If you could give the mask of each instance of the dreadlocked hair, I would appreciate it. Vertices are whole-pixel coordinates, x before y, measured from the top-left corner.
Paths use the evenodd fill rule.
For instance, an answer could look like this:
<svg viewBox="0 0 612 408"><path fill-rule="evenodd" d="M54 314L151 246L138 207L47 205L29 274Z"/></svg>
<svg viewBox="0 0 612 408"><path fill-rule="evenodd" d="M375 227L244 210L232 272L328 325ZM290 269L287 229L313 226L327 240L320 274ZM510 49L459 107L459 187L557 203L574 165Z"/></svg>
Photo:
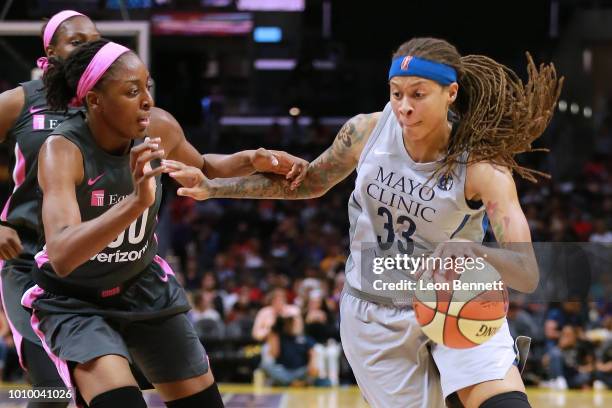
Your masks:
<svg viewBox="0 0 612 408"><path fill-rule="evenodd" d="M464 152L468 153L468 164L480 161L488 161L494 164L508 167L526 179L536 182L536 175L551 177L546 173L520 166L515 159L516 154L537 151L549 151L545 149L533 149L531 145L545 130L551 119L562 88L563 78L558 78L553 64L542 64L537 68L530 54L526 53L527 61L528 80L526 84L509 68L488 57L481 55L460 56L455 47L444 40L433 38L415 38L401 45L392 57L410 55L452 66L457 72L459 88L457 98L450 108L459 118L459 123L455 133L451 137L446 155L441 165L434 174L450 174L457 165L466 161L462 159Z"/></svg>
<svg viewBox="0 0 612 408"><path fill-rule="evenodd" d="M43 81L46 91L47 103L52 110L61 111L67 110L69 104L76 94L79 81L88 65L100 49L110 41L104 39L100 39L95 41L84 43L80 45L73 51L72 51L67 59L63 60L55 56L49 58L49 66L43 76ZM112 75L112 70L116 63L106 72L94 88L98 88L104 80Z"/></svg>

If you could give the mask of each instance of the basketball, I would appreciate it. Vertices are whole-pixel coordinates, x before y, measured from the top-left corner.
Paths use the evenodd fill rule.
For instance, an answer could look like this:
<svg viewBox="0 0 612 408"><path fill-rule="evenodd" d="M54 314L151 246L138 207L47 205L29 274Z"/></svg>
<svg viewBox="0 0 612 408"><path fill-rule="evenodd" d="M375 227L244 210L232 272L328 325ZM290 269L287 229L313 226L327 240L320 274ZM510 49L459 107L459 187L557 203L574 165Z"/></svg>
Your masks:
<svg viewBox="0 0 612 408"><path fill-rule="evenodd" d="M433 341L451 348L460 349L471 348L481 344L492 338L504 323L508 307L508 296L507 291L497 271L489 264L483 261L483 268L474 268L467 270L460 274L454 273L453 281L443 282L437 282L433 279L423 276L418 283L413 302L417 320L425 334Z"/></svg>

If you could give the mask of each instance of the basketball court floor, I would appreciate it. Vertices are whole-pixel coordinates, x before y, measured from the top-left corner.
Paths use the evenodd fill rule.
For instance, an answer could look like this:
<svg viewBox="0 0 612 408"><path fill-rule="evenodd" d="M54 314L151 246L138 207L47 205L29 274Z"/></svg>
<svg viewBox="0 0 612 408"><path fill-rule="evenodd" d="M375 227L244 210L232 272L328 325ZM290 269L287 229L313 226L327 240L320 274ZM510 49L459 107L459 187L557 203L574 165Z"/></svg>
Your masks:
<svg viewBox="0 0 612 408"><path fill-rule="evenodd" d="M226 408L368 408L367 404L361 397L357 387L323 388L257 388L251 385L235 385L225 384L220 386ZM533 408L561 408L565 407L578 408L612 407L612 391L554 391L539 389L528 389L528 395ZM24 389L23 385L10 386L5 384L0 390L0 408L14 408L27 406L25 401L16 401L9 398L9 389ZM164 407L163 403L154 392L146 392L147 403L149 407Z"/></svg>

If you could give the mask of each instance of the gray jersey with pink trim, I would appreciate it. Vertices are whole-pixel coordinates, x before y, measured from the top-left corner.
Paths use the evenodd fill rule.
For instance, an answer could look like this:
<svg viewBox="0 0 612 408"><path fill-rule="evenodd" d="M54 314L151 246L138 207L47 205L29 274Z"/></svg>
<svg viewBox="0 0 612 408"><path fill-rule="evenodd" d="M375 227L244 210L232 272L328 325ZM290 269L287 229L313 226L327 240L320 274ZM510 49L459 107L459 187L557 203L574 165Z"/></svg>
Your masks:
<svg viewBox="0 0 612 408"><path fill-rule="evenodd" d="M396 291L391 294L378 291L373 286L374 280L390 278L384 274L373 273L373 259L405 254L412 256L431 253L436 244L457 237L481 243L486 229L485 211L481 203L474 205L467 202L464 193L467 167L465 163L459 164L451 175L431 178L439 163L418 163L412 159L405 148L401 128L389 104L387 104L359 159L354 190L349 199L348 207L350 226L350 254L346 267L347 283L353 288L370 294L387 298L396 304L409 301L410 294ZM390 299L399 293L406 299ZM465 153L462 162L468 157Z"/></svg>
<svg viewBox="0 0 612 408"><path fill-rule="evenodd" d="M9 169L11 173L12 194L6 202L0 215L0 220L9 224L18 231L24 247L23 255L34 255L37 250L40 225L38 216L37 169L37 158L40 148L50 132L68 117L77 111L73 109L66 112L55 112L48 109L44 87L42 80L35 80L19 84L23 89L25 98L23 109L14 125L7 134L5 142L14 153L10 158L10 165Z"/></svg>
<svg viewBox="0 0 612 408"><path fill-rule="evenodd" d="M92 288L111 287L127 281L139 274L152 262L157 251L157 243L155 235L156 218L162 198L161 176L156 177L156 201L124 231L103 250L78 267L68 276L61 279L57 276L47 258L46 247L35 256L40 270L49 278L54 279L60 284L64 283ZM76 195L83 223L96 218L133 192L133 186L129 154L113 155L103 150L97 145L85 120L85 114L80 112L59 125L51 134L65 137L79 148L83 156L84 176L82 181L76 188Z"/></svg>

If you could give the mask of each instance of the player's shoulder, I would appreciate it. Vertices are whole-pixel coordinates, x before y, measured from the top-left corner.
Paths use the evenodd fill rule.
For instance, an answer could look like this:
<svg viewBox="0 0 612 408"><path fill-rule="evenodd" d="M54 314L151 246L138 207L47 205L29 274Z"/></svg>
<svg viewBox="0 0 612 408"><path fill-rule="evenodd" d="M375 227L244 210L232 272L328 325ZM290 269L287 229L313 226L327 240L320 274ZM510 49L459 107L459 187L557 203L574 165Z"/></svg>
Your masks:
<svg viewBox="0 0 612 408"><path fill-rule="evenodd" d="M2 116L7 119L9 118L14 121L19 115L23 109L25 104L25 92L22 86L16 86L18 87L0 93L0 111L2 111Z"/></svg>
<svg viewBox="0 0 612 408"><path fill-rule="evenodd" d="M49 136L42 145L39 154L39 171L39 179L48 189L49 185L48 182L56 182L59 180L72 180L76 185L82 181L84 169L83 159L83 154L77 145L71 140L61 135L55 134ZM64 163L58 167L57 163ZM40 178L42 173L44 177Z"/></svg>
<svg viewBox="0 0 612 408"><path fill-rule="evenodd" d="M150 121L151 125L164 125L168 126L178 124L177 120L176 120L172 114L165 110L161 108L157 107L151 107L151 119Z"/></svg>
<svg viewBox="0 0 612 408"><path fill-rule="evenodd" d="M151 137L158 137L162 139L162 143L171 150L171 146L174 146L184 138L184 134L182 128L179 123L172 114L163 109L154 106L151 110L150 124L147 130L147 135Z"/></svg>
<svg viewBox="0 0 612 408"><path fill-rule="evenodd" d="M468 158L467 171L468 178L474 178L478 180L478 181L482 181L486 178L493 178L491 177L500 178L505 178L509 177L512 178L512 173L510 169L506 166L495 163L489 160L478 160L471 162Z"/></svg>
<svg viewBox="0 0 612 408"><path fill-rule="evenodd" d="M497 164L491 161L486 160L470 162L468 161L466 176L465 195L470 199L479 199L484 192L497 189L514 189L515 185L511 170L506 166Z"/></svg>
<svg viewBox="0 0 612 408"><path fill-rule="evenodd" d="M54 156L60 156L81 155L81 151L74 141L66 137L62 134L58 133L54 133L47 137L42 146L41 150L45 152Z"/></svg>
<svg viewBox="0 0 612 408"><path fill-rule="evenodd" d="M356 130L361 131L368 130L373 130L381 116L382 112L378 112L368 113L363 113L356 115L349 119L348 123L352 124Z"/></svg>
<svg viewBox="0 0 612 408"><path fill-rule="evenodd" d="M23 104L25 96L25 92L23 86L20 85L14 88L5 91L0 94L0 99L3 103L5 102L12 101L13 103L21 101Z"/></svg>
<svg viewBox="0 0 612 408"><path fill-rule="evenodd" d="M351 142L349 145L359 149L365 145L365 143L376 126L382 112L376 112L372 113L362 113L354 116L346 122L340 131L339 136L346 145L345 139L350 138Z"/></svg>

